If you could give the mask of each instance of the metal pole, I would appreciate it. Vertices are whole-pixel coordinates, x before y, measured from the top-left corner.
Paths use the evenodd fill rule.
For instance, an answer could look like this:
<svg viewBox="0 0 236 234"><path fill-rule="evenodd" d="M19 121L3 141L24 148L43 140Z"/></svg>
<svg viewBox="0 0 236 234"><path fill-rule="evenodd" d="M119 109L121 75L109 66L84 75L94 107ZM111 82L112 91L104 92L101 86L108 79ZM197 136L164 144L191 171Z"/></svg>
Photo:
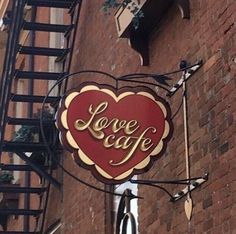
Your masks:
<svg viewBox="0 0 236 234"><path fill-rule="evenodd" d="M186 71L184 71L183 76L183 107L184 125L184 132L185 148L185 152L186 170L186 177L188 180L189 183L190 181L190 170L189 151L189 145L188 126L188 118L187 99L187 95L186 76ZM185 200L185 212L188 219L189 220L191 219L192 211L192 202L190 190L190 183L188 186L189 193L188 191L186 202Z"/></svg>
<svg viewBox="0 0 236 234"><path fill-rule="evenodd" d="M30 209L31 197L30 194L25 194L24 197L24 209L26 209L26 210ZM30 171L26 171L24 180L26 188L27 187L31 187L31 173ZM30 230L30 217L28 216L24 216L24 227L23 225L24 232L29 232ZM28 93L29 95L33 95L34 91L34 81L32 78L30 81L29 79L28 89ZM29 44L31 47L35 46L35 31L31 31L30 33ZM35 22L36 20L37 7L32 7L31 12L31 22ZM34 71L34 55L30 55L29 58L29 69L30 71ZM27 114L29 118L32 118L33 116L33 103L29 103L28 106L28 112Z"/></svg>

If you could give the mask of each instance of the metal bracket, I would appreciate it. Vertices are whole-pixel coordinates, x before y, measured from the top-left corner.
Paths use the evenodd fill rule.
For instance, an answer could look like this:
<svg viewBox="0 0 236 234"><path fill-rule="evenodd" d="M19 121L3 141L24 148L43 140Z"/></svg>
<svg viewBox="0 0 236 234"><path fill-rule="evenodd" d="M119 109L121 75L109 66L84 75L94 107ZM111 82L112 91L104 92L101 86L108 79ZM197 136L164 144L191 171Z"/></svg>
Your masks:
<svg viewBox="0 0 236 234"><path fill-rule="evenodd" d="M129 43L132 49L136 51L139 55L140 57L142 67L143 66L148 66L149 64L149 54L148 39L147 35L146 35L143 33L133 32L130 34Z"/></svg>
<svg viewBox="0 0 236 234"><path fill-rule="evenodd" d="M26 156L24 152L15 152L20 158L33 168L34 171L47 180L52 184L60 191L62 185L54 178L47 172L41 167L30 161L32 160L28 159L30 158Z"/></svg>
<svg viewBox="0 0 236 234"><path fill-rule="evenodd" d="M170 200L171 202L175 202L186 196L188 193L194 190L200 186L208 180L208 173L206 174L201 178L194 180L190 181L187 187L186 187L182 190L174 195Z"/></svg>
<svg viewBox="0 0 236 234"><path fill-rule="evenodd" d="M208 173L206 173L201 177L197 177L188 179L174 180L165 181L139 180L134 180L130 179L130 182L134 184L140 184L144 185L158 188L165 192L170 198L171 203L172 202L175 202L186 196L190 192L194 190L204 183L208 180ZM188 186L179 192L173 195L166 189L165 188L161 186L161 184L165 184L182 185L186 185Z"/></svg>
<svg viewBox="0 0 236 234"><path fill-rule="evenodd" d="M182 75L181 79L170 89L169 93L167 93L167 96L172 97L182 86L184 82L185 81L186 81L190 78L191 78L193 74L194 74L202 67L203 63L203 61L201 60L199 61L190 68L187 71L186 69L186 73Z"/></svg>

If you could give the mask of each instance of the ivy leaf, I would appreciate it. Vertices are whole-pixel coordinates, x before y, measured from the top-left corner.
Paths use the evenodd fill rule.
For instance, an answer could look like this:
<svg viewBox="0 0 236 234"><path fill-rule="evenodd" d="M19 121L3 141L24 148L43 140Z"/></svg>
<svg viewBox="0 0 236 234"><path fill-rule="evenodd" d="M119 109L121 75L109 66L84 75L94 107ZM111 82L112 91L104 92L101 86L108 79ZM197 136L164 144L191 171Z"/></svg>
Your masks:
<svg viewBox="0 0 236 234"><path fill-rule="evenodd" d="M136 7L134 8L136 9L131 10L131 13L135 14L134 15L134 17L132 21L134 29L137 30L139 28L140 24L141 17L142 19L144 16L144 14L142 10L138 11L140 9Z"/></svg>
<svg viewBox="0 0 236 234"><path fill-rule="evenodd" d="M116 1L118 0L105 0L103 4L103 7L102 8L105 13L108 13L109 9L114 8L116 8L121 5Z"/></svg>

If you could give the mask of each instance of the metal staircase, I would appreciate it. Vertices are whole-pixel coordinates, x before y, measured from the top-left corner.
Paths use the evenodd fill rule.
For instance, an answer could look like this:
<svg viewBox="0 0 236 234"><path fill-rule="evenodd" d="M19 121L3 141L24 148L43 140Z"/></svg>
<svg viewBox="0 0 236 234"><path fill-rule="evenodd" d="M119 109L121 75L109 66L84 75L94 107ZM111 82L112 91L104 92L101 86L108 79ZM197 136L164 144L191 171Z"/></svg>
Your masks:
<svg viewBox="0 0 236 234"><path fill-rule="evenodd" d="M21 175L30 178L32 171L38 175L42 182L37 188L30 183L19 186L0 185L0 193L5 194L25 194L24 198L25 208L0 206L0 219L4 220L2 224L4 231L0 231L0 234L8 234L6 233L17 234L44 233L44 223L47 206L48 193L50 192L50 185L54 186L60 190L62 185L57 179L53 177L52 172L57 167L50 157L43 163L31 159L33 155L40 155L44 156L48 154L46 147L39 132L39 140L35 142L29 141L19 141L6 139L6 130L11 126L31 126L39 129L40 119L33 116L31 112L26 118L21 117L11 116L9 111L12 104L24 103L33 109L32 105L36 103L42 103L45 97L33 93L23 94L14 93L13 85L19 80L25 80L28 82L35 82L39 80L47 82L50 81L56 81L65 75L69 73L70 65L81 5L81 1L71 0L14 0L12 8L12 16L9 27L5 58L2 76L0 82L0 153L1 157L0 170L9 172L20 171ZM21 32L25 30L32 32L51 32L63 34L65 39L65 44L64 48L52 48L40 47L33 45L19 45ZM52 56L62 63L63 71L59 72L39 71L27 70L17 67L16 63L18 55L27 56ZM24 12L26 7L37 12L38 7L51 8L62 8L70 17L70 22L66 24L54 24L31 21L24 20ZM48 143L50 148L58 158L60 151L60 145L58 141L57 131L54 126L54 120L44 119L43 124L50 131ZM7 219L12 215L19 216L24 216L24 230L12 230L7 225ZM25 164L3 163L2 157L8 155L12 155L13 153L19 157ZM64 91L66 87L66 82L62 88L59 88L58 95L47 97L46 103L55 105L60 100L60 96ZM30 208L30 198L31 194L37 194L40 198L39 208L36 210ZM36 217L36 226L33 230L29 228L29 216ZM44 91L46 96L47 90Z"/></svg>

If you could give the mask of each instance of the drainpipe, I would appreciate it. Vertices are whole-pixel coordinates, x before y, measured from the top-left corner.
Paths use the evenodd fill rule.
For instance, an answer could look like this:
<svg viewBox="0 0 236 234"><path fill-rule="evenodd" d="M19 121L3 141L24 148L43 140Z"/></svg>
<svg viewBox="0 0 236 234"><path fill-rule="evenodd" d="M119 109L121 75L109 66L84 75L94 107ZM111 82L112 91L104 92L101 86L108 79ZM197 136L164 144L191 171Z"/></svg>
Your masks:
<svg viewBox="0 0 236 234"><path fill-rule="evenodd" d="M29 232L30 230L30 217L28 216L24 216L24 224L23 228L24 232ZM24 183L25 181L25 187L31 187L31 173L30 171L26 171L25 174L25 178ZM30 209L30 194L27 194L27 192L24 196L24 209ZM34 47L35 45L35 31L30 31L29 38L29 46ZM29 95L33 95L34 91L34 81L33 79L28 81L28 93ZM34 55L29 55L29 69L30 71L34 71L34 63L35 65ZM37 7L32 7L31 10L31 22L35 22L36 21ZM29 118L32 118L33 116L33 103L28 103L28 107L27 114Z"/></svg>

